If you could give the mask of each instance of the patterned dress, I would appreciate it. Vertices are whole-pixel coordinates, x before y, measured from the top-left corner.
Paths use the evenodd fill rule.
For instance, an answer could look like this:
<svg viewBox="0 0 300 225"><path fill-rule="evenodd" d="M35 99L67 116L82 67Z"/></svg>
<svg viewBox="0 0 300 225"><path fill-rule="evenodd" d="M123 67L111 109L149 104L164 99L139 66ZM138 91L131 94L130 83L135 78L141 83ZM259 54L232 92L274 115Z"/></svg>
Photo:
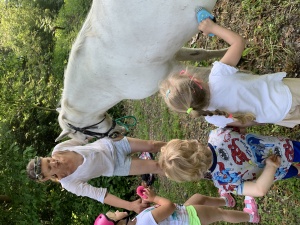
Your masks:
<svg viewBox="0 0 300 225"><path fill-rule="evenodd" d="M208 142L214 156L213 166L210 170L210 174L215 186L228 192L231 192L235 194L242 194L237 192L240 185L243 185L244 181L250 181L255 180L260 176L265 166L265 159L272 154L278 154L281 158L281 165L277 170L274 179L274 181L283 179L288 171L294 158L294 151L292 141L286 138L267 136L263 136L250 133L244 135L237 132L230 128L220 128L211 131Z"/></svg>

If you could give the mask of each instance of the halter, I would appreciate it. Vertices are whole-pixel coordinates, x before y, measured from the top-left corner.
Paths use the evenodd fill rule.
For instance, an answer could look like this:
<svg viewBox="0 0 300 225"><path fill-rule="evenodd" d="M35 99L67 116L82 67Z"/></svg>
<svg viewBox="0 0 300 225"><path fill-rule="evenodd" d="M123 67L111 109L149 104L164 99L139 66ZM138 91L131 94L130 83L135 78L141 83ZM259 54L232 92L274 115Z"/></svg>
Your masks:
<svg viewBox="0 0 300 225"><path fill-rule="evenodd" d="M69 123L68 122L68 126L72 129L75 130L75 134L77 132L91 136L97 139L101 139L105 137L116 138L115 136L116 134L114 133L110 135L108 134L115 128L116 124L116 121L114 120L112 121L112 125L110 129L107 132L103 133L96 132L88 130L89 129L97 129L98 127L97 125L101 124L106 118L106 114L103 119L99 122L95 124L81 128L80 127L76 127L73 125Z"/></svg>

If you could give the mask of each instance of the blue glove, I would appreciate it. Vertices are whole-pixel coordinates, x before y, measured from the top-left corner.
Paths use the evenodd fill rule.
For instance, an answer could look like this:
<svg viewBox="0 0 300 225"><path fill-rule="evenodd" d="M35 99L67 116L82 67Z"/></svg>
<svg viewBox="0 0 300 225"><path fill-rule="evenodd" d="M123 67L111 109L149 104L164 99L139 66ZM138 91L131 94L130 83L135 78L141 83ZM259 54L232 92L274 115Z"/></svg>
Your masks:
<svg viewBox="0 0 300 225"><path fill-rule="evenodd" d="M215 22L216 22L215 17L206 10L204 8L200 7L199 8L198 10L197 8L197 13L196 15L198 23L200 23L205 19L209 18ZM208 36L214 36L214 34L208 34Z"/></svg>

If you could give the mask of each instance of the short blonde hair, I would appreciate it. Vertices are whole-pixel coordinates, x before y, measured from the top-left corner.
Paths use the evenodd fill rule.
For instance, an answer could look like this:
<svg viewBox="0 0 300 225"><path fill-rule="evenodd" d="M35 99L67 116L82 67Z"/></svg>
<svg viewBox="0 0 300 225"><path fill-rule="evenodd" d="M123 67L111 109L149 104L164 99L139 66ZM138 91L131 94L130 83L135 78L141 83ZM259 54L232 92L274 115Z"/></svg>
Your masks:
<svg viewBox="0 0 300 225"><path fill-rule="evenodd" d="M160 166L165 173L168 178L175 181L179 182L190 181L196 181L204 177L210 166L212 161L212 152L208 148L208 147L203 145L196 140L183 140L175 139L168 142L165 146L161 148L161 152L158 161Z"/></svg>

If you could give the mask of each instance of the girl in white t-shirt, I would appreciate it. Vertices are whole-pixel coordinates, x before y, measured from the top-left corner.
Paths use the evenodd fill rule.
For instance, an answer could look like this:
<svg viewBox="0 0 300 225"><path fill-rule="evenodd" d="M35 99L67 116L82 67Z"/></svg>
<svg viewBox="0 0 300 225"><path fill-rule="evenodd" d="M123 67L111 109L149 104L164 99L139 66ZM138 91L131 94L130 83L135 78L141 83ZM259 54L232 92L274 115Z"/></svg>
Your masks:
<svg viewBox="0 0 300 225"><path fill-rule="evenodd" d="M156 195L153 190L148 189L144 189L145 201L155 203L156 205L146 209L139 214L132 220L129 219L127 212L108 212L106 215L100 214L95 221L94 225L205 225L220 221L223 221L231 223L236 223L245 222L258 223L260 220L257 209L257 206L254 198L246 196L245 201L245 206L244 211L226 210L218 207L229 205L225 203L229 200L225 198L212 197L204 196L200 194L195 194L182 205L176 204L165 198ZM231 198L233 197L228 194Z"/></svg>
<svg viewBox="0 0 300 225"><path fill-rule="evenodd" d="M232 126L245 127L261 123L273 123L291 128L300 123L300 78L283 78L287 75L285 72L263 75L255 75L239 72L235 67L240 59L245 46L245 41L239 34L213 23L209 18L200 23L198 28L205 34L213 33L227 42L230 46L221 60L214 63L212 68L197 68L197 72L193 72L193 68L175 72L160 84L160 92L168 106L171 110L182 113L187 113L194 117L204 116L207 121L219 127Z"/></svg>

